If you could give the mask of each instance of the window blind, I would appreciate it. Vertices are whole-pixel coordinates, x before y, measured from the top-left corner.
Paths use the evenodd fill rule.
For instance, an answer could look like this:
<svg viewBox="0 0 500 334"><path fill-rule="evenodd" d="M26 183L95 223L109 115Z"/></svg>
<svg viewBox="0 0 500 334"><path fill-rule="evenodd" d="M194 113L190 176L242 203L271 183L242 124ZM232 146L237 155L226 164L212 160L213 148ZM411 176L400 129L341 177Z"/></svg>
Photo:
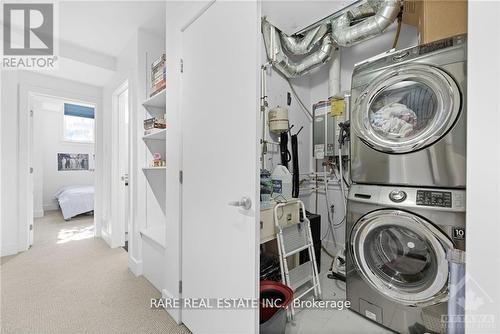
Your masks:
<svg viewBox="0 0 500 334"><path fill-rule="evenodd" d="M95 110L94 108L80 105L65 103L64 104L64 115L70 116L74 116L87 118L94 119L95 115Z"/></svg>

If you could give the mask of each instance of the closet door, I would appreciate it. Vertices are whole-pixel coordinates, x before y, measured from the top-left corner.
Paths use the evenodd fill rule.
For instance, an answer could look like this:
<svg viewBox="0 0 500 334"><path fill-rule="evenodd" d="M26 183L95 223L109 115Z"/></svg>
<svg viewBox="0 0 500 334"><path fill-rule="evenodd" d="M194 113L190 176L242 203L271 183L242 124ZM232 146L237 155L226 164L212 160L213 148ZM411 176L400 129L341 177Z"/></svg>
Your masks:
<svg viewBox="0 0 500 334"><path fill-rule="evenodd" d="M257 2L230 2L218 1L213 3L183 31L182 44L182 57L183 61L181 114L183 139L182 150L183 181L182 186L182 295L183 300L194 298L209 302L208 308L186 307L182 309L182 321L194 333L256 333L258 329L258 308L219 309L216 304L222 298L253 299L258 301L258 222L259 216L258 177L258 145L259 89L258 64L260 33Z"/></svg>

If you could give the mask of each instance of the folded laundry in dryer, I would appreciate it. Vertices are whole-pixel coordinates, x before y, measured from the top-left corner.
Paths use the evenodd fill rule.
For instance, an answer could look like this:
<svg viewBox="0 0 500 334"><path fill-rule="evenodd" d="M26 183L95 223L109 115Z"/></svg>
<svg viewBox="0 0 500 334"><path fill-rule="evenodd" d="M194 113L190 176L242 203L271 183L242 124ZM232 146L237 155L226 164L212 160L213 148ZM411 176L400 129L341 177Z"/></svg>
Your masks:
<svg viewBox="0 0 500 334"><path fill-rule="evenodd" d="M413 130L416 123L417 117L414 111L410 109L404 104L393 102L383 107L371 115L371 123L373 128L387 135L399 137L399 138L408 136Z"/></svg>

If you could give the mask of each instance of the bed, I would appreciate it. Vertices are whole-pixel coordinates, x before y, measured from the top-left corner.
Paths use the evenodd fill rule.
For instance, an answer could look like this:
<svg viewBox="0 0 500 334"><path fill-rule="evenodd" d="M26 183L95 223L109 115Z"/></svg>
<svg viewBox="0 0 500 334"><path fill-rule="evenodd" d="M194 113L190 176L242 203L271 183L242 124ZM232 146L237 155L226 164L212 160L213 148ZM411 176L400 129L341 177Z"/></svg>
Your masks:
<svg viewBox="0 0 500 334"><path fill-rule="evenodd" d="M64 219L68 220L77 215L90 212L94 210L94 186L67 186L61 188L56 192L54 196L57 200L61 209Z"/></svg>

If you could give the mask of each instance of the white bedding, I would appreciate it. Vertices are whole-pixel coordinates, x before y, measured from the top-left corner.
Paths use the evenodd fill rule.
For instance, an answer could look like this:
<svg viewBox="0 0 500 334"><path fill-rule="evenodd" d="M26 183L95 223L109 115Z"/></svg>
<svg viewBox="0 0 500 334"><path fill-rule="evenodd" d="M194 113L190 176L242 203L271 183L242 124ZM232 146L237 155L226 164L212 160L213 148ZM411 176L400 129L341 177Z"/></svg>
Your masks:
<svg viewBox="0 0 500 334"><path fill-rule="evenodd" d="M77 215L84 213L89 212L94 210L94 186L67 186L61 188L55 193L54 197L58 200L64 219L69 219Z"/></svg>

